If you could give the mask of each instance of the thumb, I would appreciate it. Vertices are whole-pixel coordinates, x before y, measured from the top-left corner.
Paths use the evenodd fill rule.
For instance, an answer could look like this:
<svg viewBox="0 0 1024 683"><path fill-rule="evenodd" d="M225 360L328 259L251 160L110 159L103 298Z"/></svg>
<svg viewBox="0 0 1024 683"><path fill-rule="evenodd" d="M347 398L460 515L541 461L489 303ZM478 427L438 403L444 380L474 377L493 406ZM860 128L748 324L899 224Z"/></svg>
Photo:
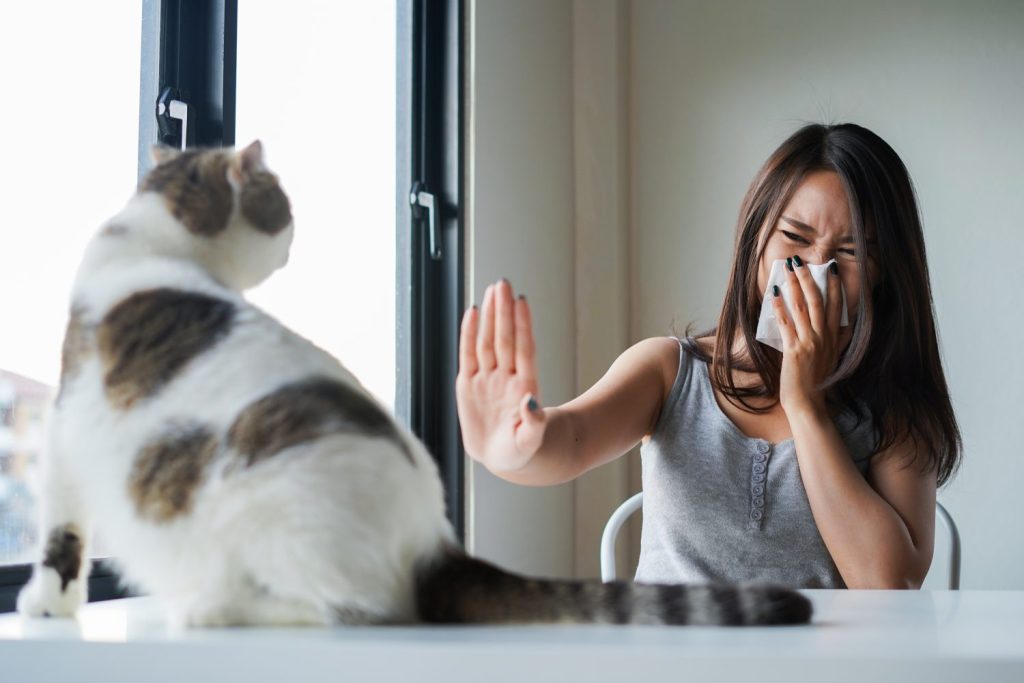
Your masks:
<svg viewBox="0 0 1024 683"><path fill-rule="evenodd" d="M527 393L522 399L520 403L520 415L523 422L535 426L539 426L543 424L547 418L545 410L540 404L536 396L531 393Z"/></svg>

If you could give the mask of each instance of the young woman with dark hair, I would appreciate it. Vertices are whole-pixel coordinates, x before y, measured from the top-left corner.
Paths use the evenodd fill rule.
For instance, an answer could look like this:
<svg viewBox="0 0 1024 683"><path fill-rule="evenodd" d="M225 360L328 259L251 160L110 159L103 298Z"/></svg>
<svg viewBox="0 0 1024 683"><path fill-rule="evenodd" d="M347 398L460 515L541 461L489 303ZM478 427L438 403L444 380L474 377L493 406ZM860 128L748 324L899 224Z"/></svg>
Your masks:
<svg viewBox="0 0 1024 683"><path fill-rule="evenodd" d="M961 441L939 356L921 222L909 174L893 148L871 131L853 124L804 126L773 152L750 186L740 211L734 262L718 326L697 336L650 338L627 349L591 389L558 408L540 406L529 304L504 280L486 288L481 309L469 308L463 319L456 393L466 452L500 477L520 484L545 485L566 482L643 444L644 521L637 581L771 581L798 587L919 588L928 570L933 550L936 488L949 480L961 461ZM770 294L782 337L782 352L754 340L772 263L785 258L789 312L775 288ZM805 265L832 261L823 297ZM839 326L844 292L850 325Z"/></svg>

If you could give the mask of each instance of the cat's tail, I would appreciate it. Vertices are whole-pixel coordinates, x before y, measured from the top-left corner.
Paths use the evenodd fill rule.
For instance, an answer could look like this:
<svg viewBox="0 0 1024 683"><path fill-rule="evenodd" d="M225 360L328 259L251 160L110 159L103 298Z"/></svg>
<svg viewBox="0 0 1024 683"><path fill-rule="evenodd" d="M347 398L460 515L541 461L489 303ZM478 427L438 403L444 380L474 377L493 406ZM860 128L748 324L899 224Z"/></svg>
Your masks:
<svg viewBox="0 0 1024 683"><path fill-rule="evenodd" d="M759 625L808 623L813 609L809 600L793 590L771 585L665 585L618 582L604 583L594 580L552 580L527 578L507 572L486 562L469 557L460 550L449 550L430 564L422 566L417 574L416 597L420 618L427 623L513 623L544 622L693 625Z"/></svg>

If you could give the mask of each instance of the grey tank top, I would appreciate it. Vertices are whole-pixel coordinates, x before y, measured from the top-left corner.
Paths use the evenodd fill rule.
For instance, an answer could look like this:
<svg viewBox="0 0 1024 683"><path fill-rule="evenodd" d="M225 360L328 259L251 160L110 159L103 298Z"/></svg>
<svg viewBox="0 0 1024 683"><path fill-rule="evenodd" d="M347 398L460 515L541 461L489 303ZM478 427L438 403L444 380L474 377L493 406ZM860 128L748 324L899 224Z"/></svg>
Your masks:
<svg viewBox="0 0 1024 683"><path fill-rule="evenodd" d="M846 588L816 526L801 479L793 439L775 444L744 435L719 406L713 392L707 364L687 352L680 341L680 361L677 375L650 439L642 446L643 516L640 559L635 581L651 583L766 581L799 588ZM858 471L866 475L874 439L869 419L858 423L852 414L843 413L834 419Z"/></svg>

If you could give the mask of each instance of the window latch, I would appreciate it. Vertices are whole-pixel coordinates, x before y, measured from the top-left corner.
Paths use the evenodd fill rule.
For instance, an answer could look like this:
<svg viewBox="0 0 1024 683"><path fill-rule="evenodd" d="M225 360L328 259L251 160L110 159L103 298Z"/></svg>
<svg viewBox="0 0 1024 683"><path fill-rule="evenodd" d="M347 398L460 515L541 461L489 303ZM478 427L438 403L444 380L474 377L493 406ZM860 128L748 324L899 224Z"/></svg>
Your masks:
<svg viewBox="0 0 1024 683"><path fill-rule="evenodd" d="M429 192L425 184L417 180L410 191L409 199L414 219L422 219L424 210L427 212L429 235L430 253L432 260L442 260L440 227L436 216L438 208L435 195Z"/></svg>
<svg viewBox="0 0 1024 683"><path fill-rule="evenodd" d="M188 120L189 108L188 104L180 99L177 91L170 87L165 87L158 98L156 105L157 120L160 140L166 144L170 143L185 151L187 144ZM175 120L180 121L180 128L171 121Z"/></svg>

